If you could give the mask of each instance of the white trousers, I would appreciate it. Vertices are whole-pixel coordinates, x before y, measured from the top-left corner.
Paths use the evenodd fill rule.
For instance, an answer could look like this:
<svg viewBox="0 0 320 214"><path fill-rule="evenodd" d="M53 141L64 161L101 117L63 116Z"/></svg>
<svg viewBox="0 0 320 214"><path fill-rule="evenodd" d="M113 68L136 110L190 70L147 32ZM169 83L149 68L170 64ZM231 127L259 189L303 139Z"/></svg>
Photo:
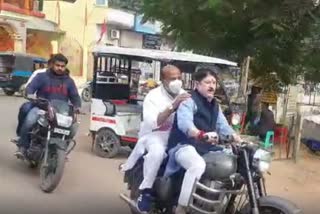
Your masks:
<svg viewBox="0 0 320 214"><path fill-rule="evenodd" d="M183 147L178 150L175 155L175 158L178 164L183 167L186 171L183 181L179 198L178 203L182 206L188 206L189 201L192 193L194 183L195 183L196 179L200 179L204 172L205 172L206 164L204 160L198 153L193 146L187 146Z"/></svg>
<svg viewBox="0 0 320 214"><path fill-rule="evenodd" d="M136 163L141 156L147 151L147 153L144 157L143 176L144 178L139 188L140 190L152 188L158 173L160 167L163 161L166 156L166 152L165 152L167 145L168 137L168 133L164 132L152 132L152 133L142 136L138 141L135 147L129 157L127 161L121 169L125 171L131 169Z"/></svg>

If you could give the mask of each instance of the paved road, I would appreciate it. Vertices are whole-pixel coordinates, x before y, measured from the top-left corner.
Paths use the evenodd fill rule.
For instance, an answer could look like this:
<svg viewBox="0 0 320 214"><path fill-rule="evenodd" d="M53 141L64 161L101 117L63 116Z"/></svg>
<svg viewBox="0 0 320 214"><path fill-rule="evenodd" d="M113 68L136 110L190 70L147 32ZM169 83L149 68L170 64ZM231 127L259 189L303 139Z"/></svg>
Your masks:
<svg viewBox="0 0 320 214"><path fill-rule="evenodd" d="M9 139L14 136L18 108L23 101L23 98L13 97L9 97L0 95L0 108L1 112L0 123L0 214L18 213L31 214L43 213L50 214L67 214L71 213L84 214L92 213L99 214L128 214L130 213L126 205L120 200L118 196L120 192L124 191L124 185L122 185L122 175L117 171L118 166L128 154L125 152L118 158L111 160L99 158L92 154L90 140L86 135L88 132L88 116L81 117L81 125L77 137L78 144L74 152L71 153L70 160L66 165L65 172L63 179L59 186L54 193L50 194L42 193L39 187L39 176L38 172L30 169L23 163L17 160L13 155L16 148L13 144L9 143ZM320 213L320 206L319 202L320 196L320 173L318 170L320 162L320 158L313 155L313 154L304 155L304 160L298 164L294 164L290 161L274 161L272 166L271 175L267 175L267 186L269 193L285 197L293 201L303 208L306 214L316 214ZM87 111L89 106L84 106Z"/></svg>
<svg viewBox="0 0 320 214"><path fill-rule="evenodd" d="M8 97L0 95L0 107L1 111L0 122L0 211L1 214L17 213L22 210L24 214L48 213L63 214L75 213L82 214L94 213L97 214L128 214L129 212L126 205L120 201L118 195L123 188L121 175L117 170L119 163L124 157L114 160L103 159L95 156L91 153L89 139L86 135L88 129L88 125L86 115L82 119L82 124L77 136L78 142L76 149L70 156L70 161L67 163L63 179L59 186L54 193L50 194L42 193L39 187L39 175L37 171L29 169L23 162L17 160L13 155L16 147L8 141L14 134L18 109L23 100L22 98L14 97Z"/></svg>

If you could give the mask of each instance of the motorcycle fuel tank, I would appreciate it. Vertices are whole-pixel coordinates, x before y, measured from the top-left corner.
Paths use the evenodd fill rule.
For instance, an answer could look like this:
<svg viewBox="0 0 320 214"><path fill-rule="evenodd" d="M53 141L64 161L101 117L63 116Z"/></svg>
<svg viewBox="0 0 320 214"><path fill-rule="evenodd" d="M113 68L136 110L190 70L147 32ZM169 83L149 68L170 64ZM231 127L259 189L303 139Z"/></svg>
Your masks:
<svg viewBox="0 0 320 214"><path fill-rule="evenodd" d="M205 178L208 178L212 180L222 180L228 178L237 171L237 158L235 155L223 153L224 152L210 152L206 154L203 157L206 163L206 169L204 175Z"/></svg>

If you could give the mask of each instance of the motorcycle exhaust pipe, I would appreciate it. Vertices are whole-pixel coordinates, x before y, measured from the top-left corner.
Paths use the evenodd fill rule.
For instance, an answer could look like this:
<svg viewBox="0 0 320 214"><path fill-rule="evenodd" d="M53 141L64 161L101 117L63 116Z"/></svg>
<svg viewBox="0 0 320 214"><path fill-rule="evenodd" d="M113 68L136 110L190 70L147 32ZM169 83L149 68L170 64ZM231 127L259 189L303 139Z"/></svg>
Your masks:
<svg viewBox="0 0 320 214"><path fill-rule="evenodd" d="M136 205L137 204L126 195L124 194L120 194L120 198L130 206L130 208L132 208L136 213L140 213L137 208Z"/></svg>

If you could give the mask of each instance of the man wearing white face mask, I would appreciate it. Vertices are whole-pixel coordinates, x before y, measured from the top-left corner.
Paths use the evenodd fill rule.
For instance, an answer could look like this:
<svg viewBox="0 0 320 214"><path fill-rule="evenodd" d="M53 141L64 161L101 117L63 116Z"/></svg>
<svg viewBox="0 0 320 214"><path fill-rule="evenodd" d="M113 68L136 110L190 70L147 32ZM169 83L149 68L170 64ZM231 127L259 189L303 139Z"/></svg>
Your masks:
<svg viewBox="0 0 320 214"><path fill-rule="evenodd" d="M176 66L168 65L161 70L162 83L160 86L150 91L144 99L143 108L143 120L141 124L139 135L139 141L130 155L126 163L121 166L123 172L132 168L140 157L147 151L147 153L144 157L144 168L143 172L144 178L139 188L141 190L141 194L138 200L137 207L141 213L150 212L152 199L151 194L151 189L156 178L158 171L163 160L166 156L166 151L169 134L170 133L174 118L174 114L180 103L191 96L182 89L181 72Z"/></svg>

